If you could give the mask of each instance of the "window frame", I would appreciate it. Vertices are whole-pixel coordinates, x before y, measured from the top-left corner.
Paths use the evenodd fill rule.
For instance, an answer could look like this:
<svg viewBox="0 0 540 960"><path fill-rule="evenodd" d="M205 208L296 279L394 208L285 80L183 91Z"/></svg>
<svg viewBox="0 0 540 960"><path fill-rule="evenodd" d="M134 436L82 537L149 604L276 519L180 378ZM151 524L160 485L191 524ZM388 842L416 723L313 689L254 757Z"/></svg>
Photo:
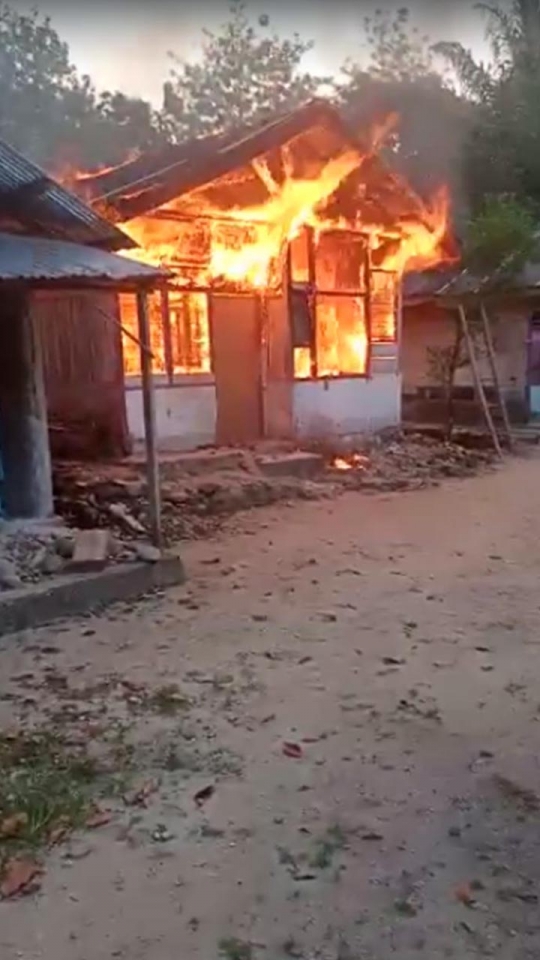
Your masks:
<svg viewBox="0 0 540 960"><path fill-rule="evenodd" d="M310 345L311 365L311 373L309 377L293 377L295 383L347 379L370 379L372 374L371 299L371 267L369 251L369 244L366 244L365 257L365 282L364 289L341 291L322 289L317 288L315 261L316 253L313 228L306 226L308 255L308 283L293 282L291 244L287 250L287 267L288 289L303 290L306 294L311 321L311 341ZM365 370L360 373L341 373L331 376L318 374L318 365L316 337L317 329L317 300L319 296L363 301L367 340L367 349ZM333 232L346 233L365 240L364 235L353 231L326 231L329 233ZM295 347L293 343L293 361Z"/></svg>
<svg viewBox="0 0 540 960"><path fill-rule="evenodd" d="M392 344L397 345L399 338L398 324L399 322L399 281L397 272L380 268L375 268L370 265L370 290L371 288L371 277L376 274L384 274L396 278L394 289L394 335L391 337L375 337L373 332L372 342L375 346Z"/></svg>
<svg viewBox="0 0 540 960"><path fill-rule="evenodd" d="M153 374L154 385L159 388L168 387L185 387L199 385L215 385L214 361L212 345L212 300L211 291L206 287L197 287L183 288L179 291L182 295L199 294L204 294L207 299L208 329L210 342L210 370L178 373L174 372L172 341L172 330L169 301L169 293L172 288L167 284L159 288L162 334L165 371ZM124 380L126 389L140 389L142 385L142 374L132 374L124 372ZM177 293L179 288L174 288Z"/></svg>

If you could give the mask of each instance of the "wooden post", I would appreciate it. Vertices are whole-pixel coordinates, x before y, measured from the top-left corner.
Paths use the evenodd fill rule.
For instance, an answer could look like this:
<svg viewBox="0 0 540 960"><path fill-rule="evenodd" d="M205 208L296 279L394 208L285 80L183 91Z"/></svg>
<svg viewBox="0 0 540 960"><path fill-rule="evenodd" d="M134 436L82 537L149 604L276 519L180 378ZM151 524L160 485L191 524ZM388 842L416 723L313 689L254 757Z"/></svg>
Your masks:
<svg viewBox="0 0 540 960"><path fill-rule="evenodd" d="M140 345L140 349L145 439L148 491L150 511L151 535L152 543L161 550L162 544L160 489L155 416L154 387L152 373L152 360L150 350L150 332L147 293L144 289L137 292L137 310Z"/></svg>
<svg viewBox="0 0 540 960"><path fill-rule="evenodd" d="M166 284L164 284L160 292L160 303L161 317L163 336L166 372L169 384L173 384L173 358L172 341L170 317L169 292Z"/></svg>

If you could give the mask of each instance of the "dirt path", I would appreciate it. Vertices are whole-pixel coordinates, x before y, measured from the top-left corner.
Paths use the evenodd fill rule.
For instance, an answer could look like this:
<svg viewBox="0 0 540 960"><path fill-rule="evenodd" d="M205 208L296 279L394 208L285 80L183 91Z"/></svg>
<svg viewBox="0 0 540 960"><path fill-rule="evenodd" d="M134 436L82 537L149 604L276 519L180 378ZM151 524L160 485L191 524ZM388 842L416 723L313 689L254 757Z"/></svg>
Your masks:
<svg viewBox="0 0 540 960"><path fill-rule="evenodd" d="M113 821L96 832L84 832L48 853L41 891L32 897L0 904L0 954L3 960L219 960L316 960L388 960L494 957L515 960L540 957L540 837L539 833L540 605L540 459L516 460L497 473L415 493L370 497L350 493L335 501L274 508L235 518L215 541L193 544L185 550L190 584L132 608L2 642L0 649L0 720L3 725L62 706L66 726L74 703L84 700L83 721L95 712L115 719L129 704L129 732L136 744L137 777L161 782L145 806L126 807L120 797L112 801ZM166 698L175 683L187 700L179 706Z"/></svg>

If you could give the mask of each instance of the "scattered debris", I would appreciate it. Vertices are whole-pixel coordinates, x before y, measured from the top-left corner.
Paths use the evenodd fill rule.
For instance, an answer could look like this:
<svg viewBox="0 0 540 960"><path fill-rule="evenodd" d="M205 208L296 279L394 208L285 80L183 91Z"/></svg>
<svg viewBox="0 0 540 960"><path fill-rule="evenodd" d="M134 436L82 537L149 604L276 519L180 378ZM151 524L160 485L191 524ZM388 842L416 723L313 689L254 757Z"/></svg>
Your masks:
<svg viewBox="0 0 540 960"><path fill-rule="evenodd" d="M412 894L410 897L399 898L394 901L394 907L398 913L406 917L414 917L418 914L419 906Z"/></svg>
<svg viewBox="0 0 540 960"><path fill-rule="evenodd" d="M149 779L140 786L124 795L124 803L128 806L139 806L146 807L151 796L158 791L160 784L158 780L154 779Z"/></svg>
<svg viewBox="0 0 540 960"><path fill-rule="evenodd" d="M199 807L203 806L215 793L215 786L210 784L200 789L195 793L194 798L195 803Z"/></svg>
<svg viewBox="0 0 540 960"><path fill-rule="evenodd" d="M529 812L535 812L540 810L540 798L536 792L519 784L508 777L496 773L493 777L493 781L505 798L521 806Z"/></svg>
<svg viewBox="0 0 540 960"><path fill-rule="evenodd" d="M300 759L303 755L303 751L301 745L297 743L287 741L282 744L282 751L285 756L291 758L296 759Z"/></svg>
<svg viewBox="0 0 540 960"><path fill-rule="evenodd" d="M472 907L476 904L476 899L473 892L472 887L470 883L463 883L456 888L454 892L454 896L457 901L468 907Z"/></svg>
<svg viewBox="0 0 540 960"><path fill-rule="evenodd" d="M109 810L104 810L97 808L86 818L85 826L90 829L96 829L109 824L113 818L113 813Z"/></svg>

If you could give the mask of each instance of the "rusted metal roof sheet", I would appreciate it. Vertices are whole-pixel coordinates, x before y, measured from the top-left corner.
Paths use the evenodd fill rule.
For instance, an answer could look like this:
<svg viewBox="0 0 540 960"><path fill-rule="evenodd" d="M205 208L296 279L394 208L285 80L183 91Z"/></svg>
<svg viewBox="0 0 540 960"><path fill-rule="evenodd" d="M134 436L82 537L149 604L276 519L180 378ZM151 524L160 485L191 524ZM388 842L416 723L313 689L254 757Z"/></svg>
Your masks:
<svg viewBox="0 0 540 960"><path fill-rule="evenodd" d="M4 233L0 233L0 281L25 281L39 285L39 281L56 282L87 281L89 286L94 282L105 282L112 286L125 282L141 284L146 281L149 285L168 275L164 271L94 247L61 241Z"/></svg>
<svg viewBox="0 0 540 960"><path fill-rule="evenodd" d="M403 282L403 301L404 305L415 302L429 301L436 297L444 287L445 287L459 275L459 269L454 268L446 269L442 268L410 273L405 275Z"/></svg>
<svg viewBox="0 0 540 960"><path fill-rule="evenodd" d="M427 271L408 275L404 278L403 289L403 299L404 305L430 301L458 300L465 297L491 296L509 293L525 295L540 292L540 262L529 261L518 274L507 279L496 271L492 274L482 277L458 268Z"/></svg>
<svg viewBox="0 0 540 960"><path fill-rule="evenodd" d="M45 172L5 142L0 139L0 226L11 231L96 246L112 250L132 248L138 246L116 227L88 206L83 200L60 185Z"/></svg>

